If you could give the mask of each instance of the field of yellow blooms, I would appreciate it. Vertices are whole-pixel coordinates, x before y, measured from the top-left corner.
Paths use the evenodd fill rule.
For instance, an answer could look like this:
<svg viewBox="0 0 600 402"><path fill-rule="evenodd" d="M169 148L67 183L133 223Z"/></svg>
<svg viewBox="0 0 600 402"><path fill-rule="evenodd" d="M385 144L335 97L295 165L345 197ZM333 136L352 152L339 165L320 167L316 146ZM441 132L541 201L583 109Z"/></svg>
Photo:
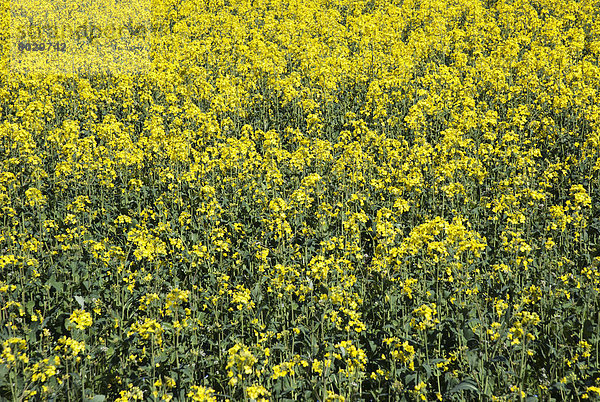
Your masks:
<svg viewBox="0 0 600 402"><path fill-rule="evenodd" d="M0 400L131 401L141 400L244 401L472 401L599 400L600 386L600 0L153 0L148 35L150 69L129 73L80 69L75 73L17 72L10 68L11 2L2 0L0 31L3 67L0 80Z"/></svg>

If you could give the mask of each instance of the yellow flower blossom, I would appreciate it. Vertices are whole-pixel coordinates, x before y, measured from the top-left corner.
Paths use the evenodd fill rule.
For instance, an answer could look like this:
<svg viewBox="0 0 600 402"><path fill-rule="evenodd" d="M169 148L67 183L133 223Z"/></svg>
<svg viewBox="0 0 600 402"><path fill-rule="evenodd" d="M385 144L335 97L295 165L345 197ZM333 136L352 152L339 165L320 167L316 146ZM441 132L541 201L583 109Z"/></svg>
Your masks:
<svg viewBox="0 0 600 402"><path fill-rule="evenodd" d="M70 321L75 324L76 328L82 330L89 327L93 324L92 317L90 313L80 309L78 309L73 311L73 312L69 318Z"/></svg>

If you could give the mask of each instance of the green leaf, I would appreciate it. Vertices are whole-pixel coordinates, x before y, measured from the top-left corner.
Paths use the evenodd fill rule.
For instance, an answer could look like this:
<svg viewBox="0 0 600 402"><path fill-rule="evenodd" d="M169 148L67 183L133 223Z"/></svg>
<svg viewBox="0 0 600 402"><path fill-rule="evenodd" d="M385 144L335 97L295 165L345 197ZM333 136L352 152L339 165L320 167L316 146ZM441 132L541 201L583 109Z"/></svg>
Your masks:
<svg viewBox="0 0 600 402"><path fill-rule="evenodd" d="M35 314L34 313L35 302L33 301L28 301L26 304L26 308L27 312L31 315Z"/></svg>
<svg viewBox="0 0 600 402"><path fill-rule="evenodd" d="M62 282L58 282L57 283L56 278L54 275L49 279L48 283L58 292L56 293L62 293L63 289L63 284Z"/></svg>
<svg viewBox="0 0 600 402"><path fill-rule="evenodd" d="M471 379L466 379L461 382L454 387L448 392L453 393L457 393L464 390L472 391L478 393L479 393L479 390L475 381Z"/></svg>

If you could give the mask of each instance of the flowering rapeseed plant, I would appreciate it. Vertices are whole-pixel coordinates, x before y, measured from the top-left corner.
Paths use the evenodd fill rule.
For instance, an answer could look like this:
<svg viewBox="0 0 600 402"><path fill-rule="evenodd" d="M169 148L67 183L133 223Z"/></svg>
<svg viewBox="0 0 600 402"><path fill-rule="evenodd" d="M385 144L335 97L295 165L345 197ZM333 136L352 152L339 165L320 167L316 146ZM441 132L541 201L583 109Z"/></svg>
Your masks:
<svg viewBox="0 0 600 402"><path fill-rule="evenodd" d="M0 400L144 400L241 400L512 399L568 400L596 398L598 386L600 270L598 266L600 151L600 7L597 0L475 0L337 1L161 0L95 4L22 0L0 4L0 63ZM110 47L115 51L103 56L91 50L84 65L81 49ZM131 48L124 65L114 58L125 44ZM51 61L72 69L54 71Z"/></svg>

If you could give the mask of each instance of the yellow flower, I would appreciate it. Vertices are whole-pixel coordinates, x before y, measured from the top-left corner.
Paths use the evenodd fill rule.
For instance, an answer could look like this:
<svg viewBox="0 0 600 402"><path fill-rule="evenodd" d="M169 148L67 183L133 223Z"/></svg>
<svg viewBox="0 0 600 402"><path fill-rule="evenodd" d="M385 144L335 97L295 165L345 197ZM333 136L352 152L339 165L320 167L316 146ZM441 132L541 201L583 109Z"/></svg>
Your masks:
<svg viewBox="0 0 600 402"><path fill-rule="evenodd" d="M237 305L237 309L241 311L244 307L249 310L254 309L255 304L252 300L251 295L251 291L242 285L237 285L232 295L232 303Z"/></svg>
<svg viewBox="0 0 600 402"><path fill-rule="evenodd" d="M191 291L183 291L176 288L167 293L166 300L165 308L168 314L172 314L178 306L182 304L187 302Z"/></svg>
<svg viewBox="0 0 600 402"><path fill-rule="evenodd" d="M217 399L214 395L215 391L211 388L207 388L202 386L192 386L188 392L187 397L196 402L216 402Z"/></svg>
<svg viewBox="0 0 600 402"><path fill-rule="evenodd" d="M237 380L233 381L236 377L242 378L242 373L247 375L252 374L254 364L258 362L258 360L250 351L247 347L239 343L238 343L228 350L229 356L226 368L231 381L234 386Z"/></svg>
<svg viewBox="0 0 600 402"><path fill-rule="evenodd" d="M71 338L67 338L65 335L58 340L59 346L56 347L55 350L61 350L61 344L65 353L69 353L71 357L76 357L85 350L85 342L79 342Z"/></svg>
<svg viewBox="0 0 600 402"><path fill-rule="evenodd" d="M152 337L157 341L159 345L162 345L162 334L164 331L160 323L159 323L154 319L145 318L143 322L137 322L133 323L129 332L128 331L128 336L137 333L144 339L149 339Z"/></svg>
<svg viewBox="0 0 600 402"><path fill-rule="evenodd" d="M320 361L315 359L312 364L312 370L316 373L320 375L324 374L323 373L323 363Z"/></svg>
<svg viewBox="0 0 600 402"><path fill-rule="evenodd" d="M280 365L275 365L273 368L273 372L272 379L275 380L279 378L284 377L289 373L286 369L288 367L284 364L278 364Z"/></svg>
<svg viewBox="0 0 600 402"><path fill-rule="evenodd" d="M167 388L174 388L176 385L176 383L174 379L170 377L166 376L168 377L165 377L165 381Z"/></svg>
<svg viewBox="0 0 600 402"><path fill-rule="evenodd" d="M86 328L91 326L93 322L92 317L90 313L80 309L76 309L71 315L69 319L71 322L76 324L76 328L82 330Z"/></svg>
<svg viewBox="0 0 600 402"><path fill-rule="evenodd" d="M391 347L392 350L390 354L393 360L402 362L408 366L410 370L414 370L414 365L415 351L414 347L409 344L408 341L401 342L397 337L392 337L390 338L386 338L382 341L386 344Z"/></svg>
<svg viewBox="0 0 600 402"><path fill-rule="evenodd" d="M43 383L52 377L56 375L57 371L56 365L60 364L60 360L57 355L54 360L55 365L49 363L49 359L47 358L34 364L31 368L26 368L32 372L32 381L37 382Z"/></svg>
<svg viewBox="0 0 600 402"><path fill-rule="evenodd" d="M591 386L586 389L587 392L593 392L599 395L600 395L600 387L592 386Z"/></svg>
<svg viewBox="0 0 600 402"><path fill-rule="evenodd" d="M251 400L268 402L268 399L262 398L259 399L259 397L263 396L265 397L270 395L270 393L262 386L258 385L249 386L246 390L248 396Z"/></svg>
<svg viewBox="0 0 600 402"><path fill-rule="evenodd" d="M580 205L588 208L591 204L591 198L585 189L580 183L576 185L572 185L570 189L570 194L574 197L575 201L575 205Z"/></svg>
<svg viewBox="0 0 600 402"><path fill-rule="evenodd" d="M421 331L425 330L429 328L433 328L439 321L435 316L437 315L436 304L434 303L429 306L425 304L418 308L413 311L413 314L417 316L411 319L410 326L416 329Z"/></svg>
<svg viewBox="0 0 600 402"><path fill-rule="evenodd" d="M2 343L2 353L0 356L0 364L4 364L8 366L15 364L18 360L24 363L28 363L29 359L26 354L27 347L27 343L24 339L16 338L10 338Z"/></svg>
<svg viewBox="0 0 600 402"><path fill-rule="evenodd" d="M426 391L425 391L427 383L421 382L419 384L415 385L413 392L416 394L419 399L425 401L427 400L426 395Z"/></svg>
<svg viewBox="0 0 600 402"><path fill-rule="evenodd" d="M39 189L33 187L28 189L25 193L27 200L28 204L33 207L34 207L38 205L44 205L46 202L46 198L41 192Z"/></svg>

